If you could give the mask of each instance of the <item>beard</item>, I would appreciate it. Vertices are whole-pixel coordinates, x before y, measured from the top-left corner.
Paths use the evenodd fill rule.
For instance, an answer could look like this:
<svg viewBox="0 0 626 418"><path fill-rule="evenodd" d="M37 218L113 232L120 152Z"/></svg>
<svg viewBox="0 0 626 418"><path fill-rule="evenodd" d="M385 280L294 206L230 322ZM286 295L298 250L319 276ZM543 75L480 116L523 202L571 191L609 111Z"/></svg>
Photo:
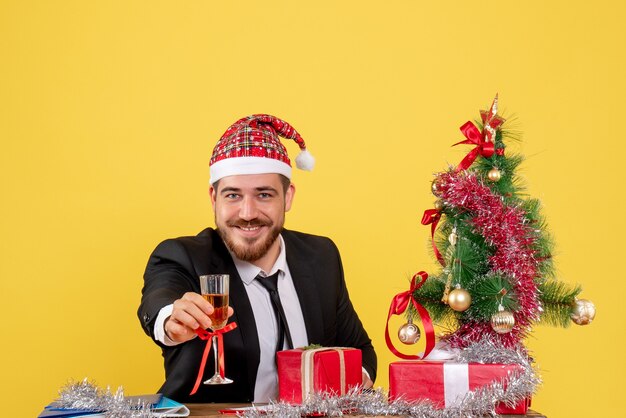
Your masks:
<svg viewBox="0 0 626 418"><path fill-rule="evenodd" d="M267 253L277 239L283 228L283 221L278 224L274 224L271 220L263 221L259 220L251 221L244 221L240 220L234 221L226 221L224 229L220 227L216 218L217 232L228 248L238 259L251 263L260 259ZM232 228L243 227L256 227L254 226L264 227L268 227L268 234L264 236L256 238L235 237L231 230Z"/></svg>

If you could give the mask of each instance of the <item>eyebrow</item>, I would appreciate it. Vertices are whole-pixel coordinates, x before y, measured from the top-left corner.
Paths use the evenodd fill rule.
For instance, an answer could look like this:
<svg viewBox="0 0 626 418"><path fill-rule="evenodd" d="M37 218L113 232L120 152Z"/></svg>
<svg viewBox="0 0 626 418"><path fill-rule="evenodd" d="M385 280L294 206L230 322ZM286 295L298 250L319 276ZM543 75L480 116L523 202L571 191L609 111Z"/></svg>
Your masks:
<svg viewBox="0 0 626 418"><path fill-rule="evenodd" d="M253 189L257 192L259 192L270 191L275 193L279 192L274 187L270 186L260 186ZM242 189L240 188L227 186L220 190L220 194L227 193L235 192L239 193Z"/></svg>

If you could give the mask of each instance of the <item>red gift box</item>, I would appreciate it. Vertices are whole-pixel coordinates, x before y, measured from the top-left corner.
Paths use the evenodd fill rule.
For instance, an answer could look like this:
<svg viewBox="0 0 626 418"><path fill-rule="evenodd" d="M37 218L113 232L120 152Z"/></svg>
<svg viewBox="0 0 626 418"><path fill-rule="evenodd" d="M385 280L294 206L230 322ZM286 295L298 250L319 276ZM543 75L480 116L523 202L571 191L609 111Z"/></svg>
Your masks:
<svg viewBox="0 0 626 418"><path fill-rule="evenodd" d="M354 387L361 385L362 381L362 359L360 350L352 348L327 347L323 348L306 350L302 348L277 352L277 361L279 392L279 400L290 403L302 403L313 393L327 392L339 395L344 394Z"/></svg>
<svg viewBox="0 0 626 418"><path fill-rule="evenodd" d="M430 400L436 407L441 408L452 406L458 403L466 393L500 380L507 377L511 372L519 372L523 370L521 366L513 364L494 364L462 363L423 361L398 361L390 364L389 373L389 396L391 400L400 399L407 401ZM495 409L497 414L525 414L530 404L530 397L519 402L513 407L508 407L503 403L497 404Z"/></svg>

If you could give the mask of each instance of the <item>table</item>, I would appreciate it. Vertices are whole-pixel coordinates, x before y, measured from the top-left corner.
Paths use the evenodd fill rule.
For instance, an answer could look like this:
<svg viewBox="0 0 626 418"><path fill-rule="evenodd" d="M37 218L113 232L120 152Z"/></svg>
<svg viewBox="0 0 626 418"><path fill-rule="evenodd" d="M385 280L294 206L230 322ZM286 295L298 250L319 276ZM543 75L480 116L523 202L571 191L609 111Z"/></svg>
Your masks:
<svg viewBox="0 0 626 418"><path fill-rule="evenodd" d="M228 408L246 407L251 405L249 404L186 404L190 411L190 417L204 418L219 417L224 418L230 416L221 414L218 411ZM530 409L526 415L503 415L502 418L546 418L544 415ZM356 415L354 416L349 416L354 418L363 417L362 415Z"/></svg>

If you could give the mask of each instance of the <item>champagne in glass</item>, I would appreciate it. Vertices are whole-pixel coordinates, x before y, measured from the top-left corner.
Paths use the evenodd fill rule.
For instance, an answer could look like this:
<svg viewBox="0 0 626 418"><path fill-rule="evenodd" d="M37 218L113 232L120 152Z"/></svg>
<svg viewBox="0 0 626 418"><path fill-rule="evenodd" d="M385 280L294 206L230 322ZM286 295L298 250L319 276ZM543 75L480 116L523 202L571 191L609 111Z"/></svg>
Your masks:
<svg viewBox="0 0 626 418"><path fill-rule="evenodd" d="M209 316L212 322L211 329L215 331L222 328L226 325L228 316L229 290L229 275L225 274L214 274L200 276L201 293L203 298L213 305L214 312ZM228 384L233 382L232 380L221 376L219 372L219 364L218 341L217 336L212 336L212 343L214 354L215 373L212 377L202 383L211 385L218 384Z"/></svg>
<svg viewBox="0 0 626 418"><path fill-rule="evenodd" d="M211 328L214 330L222 328L226 325L227 320L228 316L228 305L229 297L228 293L224 294L204 294L203 292L202 297L210 303L214 308L213 314L209 315L212 322Z"/></svg>

